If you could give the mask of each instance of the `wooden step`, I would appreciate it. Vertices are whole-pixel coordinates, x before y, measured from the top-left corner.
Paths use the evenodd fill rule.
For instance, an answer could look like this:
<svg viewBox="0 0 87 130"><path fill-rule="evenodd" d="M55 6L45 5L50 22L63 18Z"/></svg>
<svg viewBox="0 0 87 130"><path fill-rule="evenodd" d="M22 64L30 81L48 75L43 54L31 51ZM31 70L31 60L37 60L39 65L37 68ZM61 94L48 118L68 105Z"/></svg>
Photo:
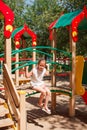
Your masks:
<svg viewBox="0 0 87 130"><path fill-rule="evenodd" d="M5 100L1 98L0 99L0 105L4 104L5 102Z"/></svg>
<svg viewBox="0 0 87 130"><path fill-rule="evenodd" d="M3 117L10 112L9 111L8 109L3 106L5 105L0 105L0 117Z"/></svg>
<svg viewBox="0 0 87 130"><path fill-rule="evenodd" d="M14 122L9 118L4 118L6 119L1 119L0 122L0 128L6 127L14 125ZM1 128L1 130L2 130L2 129Z"/></svg>
<svg viewBox="0 0 87 130"><path fill-rule="evenodd" d="M5 127L0 129L1 130L14 130L14 128L7 127L9 128Z"/></svg>

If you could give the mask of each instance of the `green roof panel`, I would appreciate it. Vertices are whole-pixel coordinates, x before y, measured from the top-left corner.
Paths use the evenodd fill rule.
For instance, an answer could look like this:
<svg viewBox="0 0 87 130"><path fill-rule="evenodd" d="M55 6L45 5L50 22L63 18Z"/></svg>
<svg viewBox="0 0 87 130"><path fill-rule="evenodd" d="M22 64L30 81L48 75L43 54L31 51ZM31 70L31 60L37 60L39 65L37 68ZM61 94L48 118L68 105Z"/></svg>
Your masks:
<svg viewBox="0 0 87 130"><path fill-rule="evenodd" d="M83 10L79 10L65 14L61 16L53 27L53 28L57 28L64 27L71 24L71 23L73 19L74 18Z"/></svg>
<svg viewBox="0 0 87 130"><path fill-rule="evenodd" d="M14 37L16 34L17 33L23 29L25 27L23 26L20 27L16 29L12 32L11 38L15 38Z"/></svg>

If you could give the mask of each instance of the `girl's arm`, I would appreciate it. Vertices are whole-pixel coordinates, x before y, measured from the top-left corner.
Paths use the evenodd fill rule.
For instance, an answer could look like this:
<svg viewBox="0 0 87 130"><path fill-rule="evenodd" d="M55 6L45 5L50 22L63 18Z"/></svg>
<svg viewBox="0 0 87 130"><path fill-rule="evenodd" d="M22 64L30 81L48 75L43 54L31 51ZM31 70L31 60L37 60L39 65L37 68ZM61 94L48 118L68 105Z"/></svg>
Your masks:
<svg viewBox="0 0 87 130"><path fill-rule="evenodd" d="M45 76L49 76L49 72L47 67L46 65L46 69Z"/></svg>
<svg viewBox="0 0 87 130"><path fill-rule="evenodd" d="M28 73L28 68L30 67L26 66L25 70L25 74L26 78L30 78L28 77L32 76L33 73L32 70L29 72Z"/></svg>
<svg viewBox="0 0 87 130"><path fill-rule="evenodd" d="M49 76L49 71L46 71L45 76Z"/></svg>

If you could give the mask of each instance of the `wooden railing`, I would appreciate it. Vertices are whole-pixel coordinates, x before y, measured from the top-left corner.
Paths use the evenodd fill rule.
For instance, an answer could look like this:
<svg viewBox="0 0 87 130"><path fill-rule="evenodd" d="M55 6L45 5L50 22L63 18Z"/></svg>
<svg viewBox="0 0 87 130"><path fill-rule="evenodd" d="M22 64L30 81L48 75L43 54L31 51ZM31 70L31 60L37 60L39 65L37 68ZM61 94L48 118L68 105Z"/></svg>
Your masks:
<svg viewBox="0 0 87 130"><path fill-rule="evenodd" d="M23 91L18 91L20 92L17 91L12 78L8 68L7 64L4 64L3 75L3 81L5 89L5 97L7 102L9 106L9 108L11 112L12 115L13 113L17 122L17 130L26 130L26 117L25 102L25 92Z"/></svg>

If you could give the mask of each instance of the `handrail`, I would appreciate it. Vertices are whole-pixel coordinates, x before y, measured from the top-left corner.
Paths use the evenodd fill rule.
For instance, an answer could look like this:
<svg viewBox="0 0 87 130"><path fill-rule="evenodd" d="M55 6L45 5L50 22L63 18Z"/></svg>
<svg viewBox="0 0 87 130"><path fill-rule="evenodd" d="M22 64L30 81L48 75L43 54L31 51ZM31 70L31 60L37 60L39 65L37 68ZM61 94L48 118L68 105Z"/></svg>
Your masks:
<svg viewBox="0 0 87 130"><path fill-rule="evenodd" d="M19 103L20 101L19 96L17 92L13 81L10 73L6 64L4 64L4 77L7 82L8 85L5 85L9 87L9 90L11 94L13 99L16 106L17 107L19 107Z"/></svg>
<svg viewBox="0 0 87 130"><path fill-rule="evenodd" d="M26 130L26 118L25 103L25 93L24 91L20 92L22 91L17 92L17 91L12 78L8 68L7 64L4 64L3 71L3 81L5 88L6 92L5 93L6 95L5 96L8 104L8 102L10 103L9 110L11 107L11 110L9 111L13 112L18 124L17 127L18 125L18 130Z"/></svg>

